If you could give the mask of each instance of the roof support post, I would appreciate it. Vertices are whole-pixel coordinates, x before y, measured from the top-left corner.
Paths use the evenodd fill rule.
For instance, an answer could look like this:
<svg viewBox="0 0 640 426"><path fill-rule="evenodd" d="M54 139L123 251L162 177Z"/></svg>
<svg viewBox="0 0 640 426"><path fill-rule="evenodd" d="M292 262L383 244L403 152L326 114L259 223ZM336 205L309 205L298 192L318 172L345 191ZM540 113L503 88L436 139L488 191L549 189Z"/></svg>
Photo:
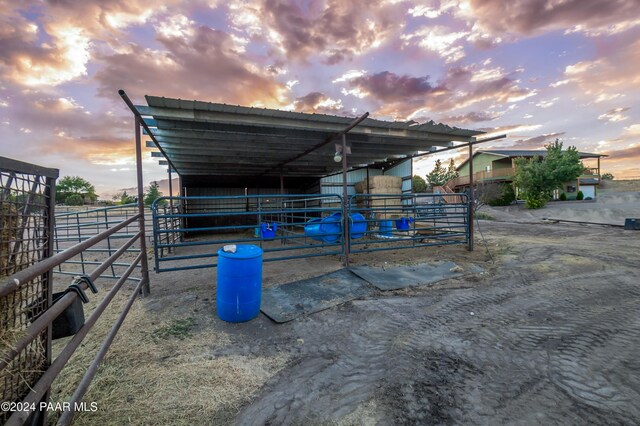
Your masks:
<svg viewBox="0 0 640 426"><path fill-rule="evenodd" d="M468 159L469 163L469 197L468 201L469 205L469 211L468 218L469 216L468 230L469 234L468 239L468 251L473 251L474 247L474 227L475 209L474 184L473 155L473 143L468 143L469 151L469 155Z"/></svg>
<svg viewBox="0 0 640 426"><path fill-rule="evenodd" d="M141 260L142 278L144 282L141 288L141 293L144 298L149 295L150 291L146 243L145 222L143 182L142 163L141 129L141 123L142 119L139 115L135 115L134 121L135 125L136 160L138 194L139 226L141 235L140 236L140 247L142 256Z"/></svg>
<svg viewBox="0 0 640 426"><path fill-rule="evenodd" d="M347 158L348 152L346 142L346 133L342 133L342 175L343 197L342 211L343 225L344 264L348 269L349 265L350 242L349 238L350 234L349 225L348 207L349 203L347 185Z"/></svg>
<svg viewBox="0 0 640 426"><path fill-rule="evenodd" d="M172 169L169 165L168 169L169 189L169 193L170 199L169 198L170 205L170 209L172 215L173 213L173 198L172 200L173 195L172 176Z"/></svg>

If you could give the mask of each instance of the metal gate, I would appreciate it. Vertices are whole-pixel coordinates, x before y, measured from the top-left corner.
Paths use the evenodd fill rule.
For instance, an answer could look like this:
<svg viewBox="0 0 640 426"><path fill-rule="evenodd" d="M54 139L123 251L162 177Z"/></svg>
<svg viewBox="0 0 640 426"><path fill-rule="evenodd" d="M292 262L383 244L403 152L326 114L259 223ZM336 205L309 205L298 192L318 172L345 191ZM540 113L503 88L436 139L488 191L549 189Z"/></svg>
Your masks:
<svg viewBox="0 0 640 426"><path fill-rule="evenodd" d="M222 196L164 197L158 199L152 204L155 265L156 272L217 267L217 250L224 245L237 244L257 244L263 249L265 262L331 255L342 255L341 226L330 225L341 219L325 220L322 229L313 226L324 218L334 215L342 209L342 197L337 195L301 194L276 195ZM310 235L313 229L317 231L314 235Z"/></svg>
<svg viewBox="0 0 640 426"><path fill-rule="evenodd" d="M263 249L265 262L323 256L340 255L347 262L349 254L388 250L457 244L469 244L469 202L466 194L393 194L389 195L357 194L348 199L348 221L342 217L343 201L342 196L331 194L268 195L173 197L160 197L152 206L155 270L160 272L217 267L217 252L223 245L238 244L257 244Z"/></svg>

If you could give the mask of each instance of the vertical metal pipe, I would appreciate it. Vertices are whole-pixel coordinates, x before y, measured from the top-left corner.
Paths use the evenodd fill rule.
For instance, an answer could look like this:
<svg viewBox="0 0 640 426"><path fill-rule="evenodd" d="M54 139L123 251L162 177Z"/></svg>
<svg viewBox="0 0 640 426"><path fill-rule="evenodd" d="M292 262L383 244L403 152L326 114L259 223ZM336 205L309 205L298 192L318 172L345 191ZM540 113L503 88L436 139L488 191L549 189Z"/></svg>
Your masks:
<svg viewBox="0 0 640 426"><path fill-rule="evenodd" d="M172 197L173 197L172 177L172 170L170 165L168 168L169 188L169 193L170 199L169 197L170 209L170 210L173 215L173 201Z"/></svg>
<svg viewBox="0 0 640 426"><path fill-rule="evenodd" d="M280 176L280 194L283 195L284 193L284 178L282 174Z"/></svg>
<svg viewBox="0 0 640 426"><path fill-rule="evenodd" d="M345 267L349 267L349 261L350 243L349 238L350 234L349 231L349 218L347 209L349 201L347 187L347 157L346 134L342 133L342 166L343 200L342 212L343 220L343 231L344 253L344 263Z"/></svg>
<svg viewBox="0 0 640 426"><path fill-rule="evenodd" d="M468 251L473 251L474 247L474 224L475 212L474 181L473 158L473 145L469 144L469 155L468 159L469 165L469 174L470 178L469 183L469 219L468 230L469 234L468 243Z"/></svg>
<svg viewBox="0 0 640 426"><path fill-rule="evenodd" d="M47 213L45 216L45 223L46 233L44 236L45 247L43 252L45 258L50 258L55 254L54 247L55 223L55 195L56 179L47 176L45 187L44 195L47 202ZM50 268L43 276L43 284L47 290L47 301L46 310L52 306L53 280L53 268ZM48 368L52 362L52 322L47 325L45 348L46 366ZM41 426L47 425L47 414L46 410L42 410L40 421ZM47 391L40 402L49 402L50 391Z"/></svg>
<svg viewBox="0 0 640 426"><path fill-rule="evenodd" d="M141 266L142 279L145 283L141 289L142 296L148 296L150 292L149 277L146 243L144 199L143 186L142 159L141 134L141 121L140 117L136 115L134 120L135 126L136 158L137 174L138 196L139 228L141 233L140 240L140 248L142 253Z"/></svg>

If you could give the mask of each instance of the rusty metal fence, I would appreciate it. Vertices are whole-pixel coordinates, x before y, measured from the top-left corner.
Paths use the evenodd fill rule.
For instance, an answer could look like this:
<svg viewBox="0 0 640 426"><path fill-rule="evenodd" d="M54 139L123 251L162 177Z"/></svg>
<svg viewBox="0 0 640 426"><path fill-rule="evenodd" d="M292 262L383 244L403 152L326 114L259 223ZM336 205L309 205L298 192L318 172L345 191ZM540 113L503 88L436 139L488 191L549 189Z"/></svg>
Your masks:
<svg viewBox="0 0 640 426"><path fill-rule="evenodd" d="M0 276L3 282L12 278L12 290L8 291L5 283L0 289L0 362L3 367L0 371L0 395L3 401L21 400L43 375L51 360L51 346L50 331L46 328L38 330L19 350L15 350L15 343L22 338L31 323L31 319L42 314L50 307L52 300L52 276L50 270L42 270L14 282L15 276L33 267L52 254L52 214L54 206L55 181L58 175L58 170L44 168L0 157ZM3 410L0 414L0 422L5 423L9 414ZM12 349L15 355L9 359L5 354Z"/></svg>
<svg viewBox="0 0 640 426"><path fill-rule="evenodd" d="M139 267L141 277L134 280L135 287L72 396L68 403L70 408L61 413L58 424L70 424L75 412L109 347L136 298L149 292L149 284L144 225L144 210L141 202L136 213L95 233L56 252L54 242L55 181L58 171L0 157L0 177L2 234L0 239L0 389L3 405L10 409L0 412L0 421L8 425L47 424L47 412L41 403L46 402L52 384L105 310ZM105 250L103 245L109 238L136 226L117 248L107 246L106 257L91 270L79 270L76 276L59 275L54 287L53 273L56 268L91 249ZM131 249L137 249L117 276L117 281L106 288L104 296L97 292L95 282ZM89 299L88 289L93 293L90 297L102 298L86 318L77 311ZM52 357L51 342L55 337L71 337L55 358ZM64 290L53 293L54 288Z"/></svg>

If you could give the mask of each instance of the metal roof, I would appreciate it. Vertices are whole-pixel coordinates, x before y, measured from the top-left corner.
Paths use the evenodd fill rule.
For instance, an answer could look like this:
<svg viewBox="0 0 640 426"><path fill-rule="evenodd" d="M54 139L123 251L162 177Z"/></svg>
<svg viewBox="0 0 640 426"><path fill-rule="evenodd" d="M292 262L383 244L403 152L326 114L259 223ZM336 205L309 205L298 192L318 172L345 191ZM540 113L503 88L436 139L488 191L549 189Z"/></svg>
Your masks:
<svg viewBox="0 0 640 426"><path fill-rule="evenodd" d="M490 154L498 156L505 158L518 157L546 157L547 151L545 150L478 150L474 152L473 157L479 154ZM608 155L594 153L578 152L580 159L605 157ZM467 157L461 164L456 167L456 170L460 170L469 160Z"/></svg>
<svg viewBox="0 0 640 426"><path fill-rule="evenodd" d="M180 175L213 175L258 176L271 175L296 176L323 176L341 170L341 164L334 162L334 143L329 143L297 159L295 157L341 132L352 122L354 118L320 114L313 114L150 96L145 96L148 105L134 106L144 118L160 147ZM347 143L353 152L348 156L350 168L370 165L374 167L389 166L411 155L432 150L437 146L447 147L455 145L453 141L468 142L484 132L462 129L432 122L421 124L414 122L392 122L367 118L347 133ZM153 155L162 157L161 152Z"/></svg>
<svg viewBox="0 0 640 426"><path fill-rule="evenodd" d="M479 150L475 153L484 153L493 154L505 157L535 157L533 156L545 157L548 151L544 150ZM606 155L594 153L578 152L580 158L591 158L606 157Z"/></svg>

